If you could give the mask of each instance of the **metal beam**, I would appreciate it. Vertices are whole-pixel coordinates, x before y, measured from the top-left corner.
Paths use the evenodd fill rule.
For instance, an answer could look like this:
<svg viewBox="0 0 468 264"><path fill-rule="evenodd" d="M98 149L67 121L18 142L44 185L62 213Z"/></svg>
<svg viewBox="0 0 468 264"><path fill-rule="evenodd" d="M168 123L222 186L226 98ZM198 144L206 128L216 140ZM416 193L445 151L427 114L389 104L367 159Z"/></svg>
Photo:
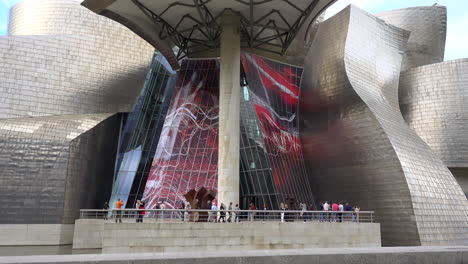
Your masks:
<svg viewBox="0 0 468 264"><path fill-rule="evenodd" d="M179 1L175 1L170 4L158 14L153 10L146 6L139 0L132 0L133 3L154 23L158 26L160 38L164 39L168 38L172 42L179 48L179 54L186 56L193 54L194 50L204 47L218 48L221 34L221 29L218 21L225 9L214 15L210 11L208 5L213 0L192 0L193 4L189 2ZM312 0L304 10L297 4L297 0L280 0L299 14L293 24L288 21L280 10L272 9L261 17L255 19L254 7L273 2L279 0L230 0L248 6L248 18L241 15L241 38L243 42L247 42L248 46L252 48L260 48L265 45L277 47L281 49L281 54L283 54L296 36L299 30L303 25L318 4L320 0ZM179 20L176 25L170 25L163 17L167 17L170 9L181 7L195 9L199 19L194 17L189 13L182 16ZM269 36L265 36L264 32L268 32ZM187 27L181 26L184 24L189 26ZM269 22L264 23L265 19Z"/></svg>

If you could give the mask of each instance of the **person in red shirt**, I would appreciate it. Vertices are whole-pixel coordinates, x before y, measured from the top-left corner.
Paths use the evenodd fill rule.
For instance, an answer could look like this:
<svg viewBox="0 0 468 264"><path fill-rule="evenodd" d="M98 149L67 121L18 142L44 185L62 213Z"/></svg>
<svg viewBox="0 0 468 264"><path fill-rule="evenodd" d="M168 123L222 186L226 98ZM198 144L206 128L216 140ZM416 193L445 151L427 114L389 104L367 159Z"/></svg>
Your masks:
<svg viewBox="0 0 468 264"><path fill-rule="evenodd" d="M115 209L121 209L124 204L122 200L120 198L118 199L117 200L115 204ZM122 212L119 210L117 210L116 213L116 223L118 222L122 223L121 214Z"/></svg>
<svg viewBox="0 0 468 264"><path fill-rule="evenodd" d="M137 217L136 221L137 223L139 222L143 223L143 216L145 213L145 211L141 209L145 209L145 203L143 201L139 200L137 200L136 207L136 209L138 209L142 210L137 212Z"/></svg>
<svg viewBox="0 0 468 264"><path fill-rule="evenodd" d="M337 213L339 210L339 205L337 203L333 203L332 206L332 217L333 221L336 221L336 217Z"/></svg>

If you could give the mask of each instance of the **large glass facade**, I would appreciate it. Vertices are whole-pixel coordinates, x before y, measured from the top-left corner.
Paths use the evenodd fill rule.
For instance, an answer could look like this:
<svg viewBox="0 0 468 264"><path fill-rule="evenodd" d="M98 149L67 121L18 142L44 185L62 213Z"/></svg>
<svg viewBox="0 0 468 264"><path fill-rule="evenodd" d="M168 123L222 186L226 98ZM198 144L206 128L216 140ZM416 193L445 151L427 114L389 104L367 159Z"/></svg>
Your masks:
<svg viewBox="0 0 468 264"><path fill-rule="evenodd" d="M127 207L132 207L136 199L144 199L147 208L155 208L158 203L163 203L168 208L177 208L186 202L184 196L189 190L203 187L217 192L219 89L219 59L187 59L182 61L181 68L177 73L171 72L163 62L163 58L156 56L146 85L134 111L129 116L124 129L121 144L117 177L113 198L121 198L128 201ZM242 63L241 71L240 146L240 207L246 209L251 201L260 208L264 205L271 209L277 209L280 203L289 199L313 204L313 199L302 156L302 150L298 135L298 106L299 84L303 68L283 64L244 52L241 57Z"/></svg>
<svg viewBox="0 0 468 264"><path fill-rule="evenodd" d="M218 106L219 82L219 59L201 59L199 60L184 60L178 73L177 81L166 117L145 189L143 198L146 202L148 208L155 208L158 202L164 203L167 208L180 207L185 201L184 195L191 189L198 189L203 186L208 189L217 191L218 139L218 118L219 110Z"/></svg>
<svg viewBox="0 0 468 264"><path fill-rule="evenodd" d="M258 206L266 205L269 208L276 208L280 198L275 185L268 155L264 142L253 100L256 95L250 91L245 74L242 70L241 78L240 121L240 156L241 160L240 165L240 186L241 208L248 208L251 201Z"/></svg>
<svg viewBox="0 0 468 264"><path fill-rule="evenodd" d="M117 170L110 202L112 207L118 198L123 199L127 207L133 207L136 200L141 198L148 175L165 118L175 82L176 76L164 57L160 53L155 53L146 81L133 111L129 114L122 132L116 169Z"/></svg>
<svg viewBox="0 0 468 264"><path fill-rule="evenodd" d="M313 204L313 197L310 184L307 179L307 173L302 154L302 149L299 137L298 124L298 110L299 88L302 72L302 68L284 64L248 53L242 53L241 60L245 77L242 90L242 104L246 106L241 113L242 126L241 151L242 160L241 164L242 174L241 196L249 197L261 207L263 203L272 208L278 208L279 203L293 198L296 202L304 202L308 204Z"/></svg>

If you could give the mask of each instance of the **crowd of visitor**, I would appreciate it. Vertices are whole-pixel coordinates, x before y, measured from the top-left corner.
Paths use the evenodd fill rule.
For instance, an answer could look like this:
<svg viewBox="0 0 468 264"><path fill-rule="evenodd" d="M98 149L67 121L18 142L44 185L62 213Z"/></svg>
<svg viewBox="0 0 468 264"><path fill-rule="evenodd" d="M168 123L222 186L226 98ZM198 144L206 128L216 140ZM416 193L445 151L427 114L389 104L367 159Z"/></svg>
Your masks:
<svg viewBox="0 0 468 264"><path fill-rule="evenodd" d="M318 213L312 204L308 207L306 203L294 204L289 204L284 202L279 205L280 214L279 221L285 222L301 220L305 222L310 221L317 220L321 222L359 222L359 217L360 207L353 206L348 203L338 202L329 203L326 201L320 203L318 207ZM262 221L277 219L279 212L271 213L266 203L258 210L254 203L249 204L248 212L235 212L241 210L238 203L234 207L232 202L227 206L223 203L218 206L210 201L208 201L208 206L205 208L211 211L192 214L190 211L191 207L189 203L183 204L179 209L184 210L181 216L182 221L194 221L194 217L198 221L223 223L238 222L242 220L253 221L258 220ZM140 200L136 201L135 209L141 209L135 212L136 223L142 223L145 213L145 203ZM115 222L122 222L122 211L118 210L115 213ZM164 219L164 211L154 211L154 218ZM121 209L124 204L122 199L117 199L115 205L115 209ZM164 203L158 202L154 209L167 209ZM109 205L107 201L102 208L109 211ZM103 218L107 221L107 213Z"/></svg>

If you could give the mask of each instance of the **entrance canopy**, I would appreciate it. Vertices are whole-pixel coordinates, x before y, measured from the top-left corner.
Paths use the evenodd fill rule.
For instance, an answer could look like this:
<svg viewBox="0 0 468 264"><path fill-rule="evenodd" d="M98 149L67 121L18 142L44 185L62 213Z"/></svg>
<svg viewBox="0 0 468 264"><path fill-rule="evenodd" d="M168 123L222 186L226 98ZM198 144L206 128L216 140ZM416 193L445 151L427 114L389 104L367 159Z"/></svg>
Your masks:
<svg viewBox="0 0 468 264"><path fill-rule="evenodd" d="M221 21L222 13L229 8L241 17L241 47L283 55L294 39L305 39L314 20L330 5L337 0L85 0L82 5L99 14L110 18L124 25L146 40L163 53L174 68L178 68L178 60L187 56L197 56L201 53L215 50L219 47L221 31Z"/></svg>

